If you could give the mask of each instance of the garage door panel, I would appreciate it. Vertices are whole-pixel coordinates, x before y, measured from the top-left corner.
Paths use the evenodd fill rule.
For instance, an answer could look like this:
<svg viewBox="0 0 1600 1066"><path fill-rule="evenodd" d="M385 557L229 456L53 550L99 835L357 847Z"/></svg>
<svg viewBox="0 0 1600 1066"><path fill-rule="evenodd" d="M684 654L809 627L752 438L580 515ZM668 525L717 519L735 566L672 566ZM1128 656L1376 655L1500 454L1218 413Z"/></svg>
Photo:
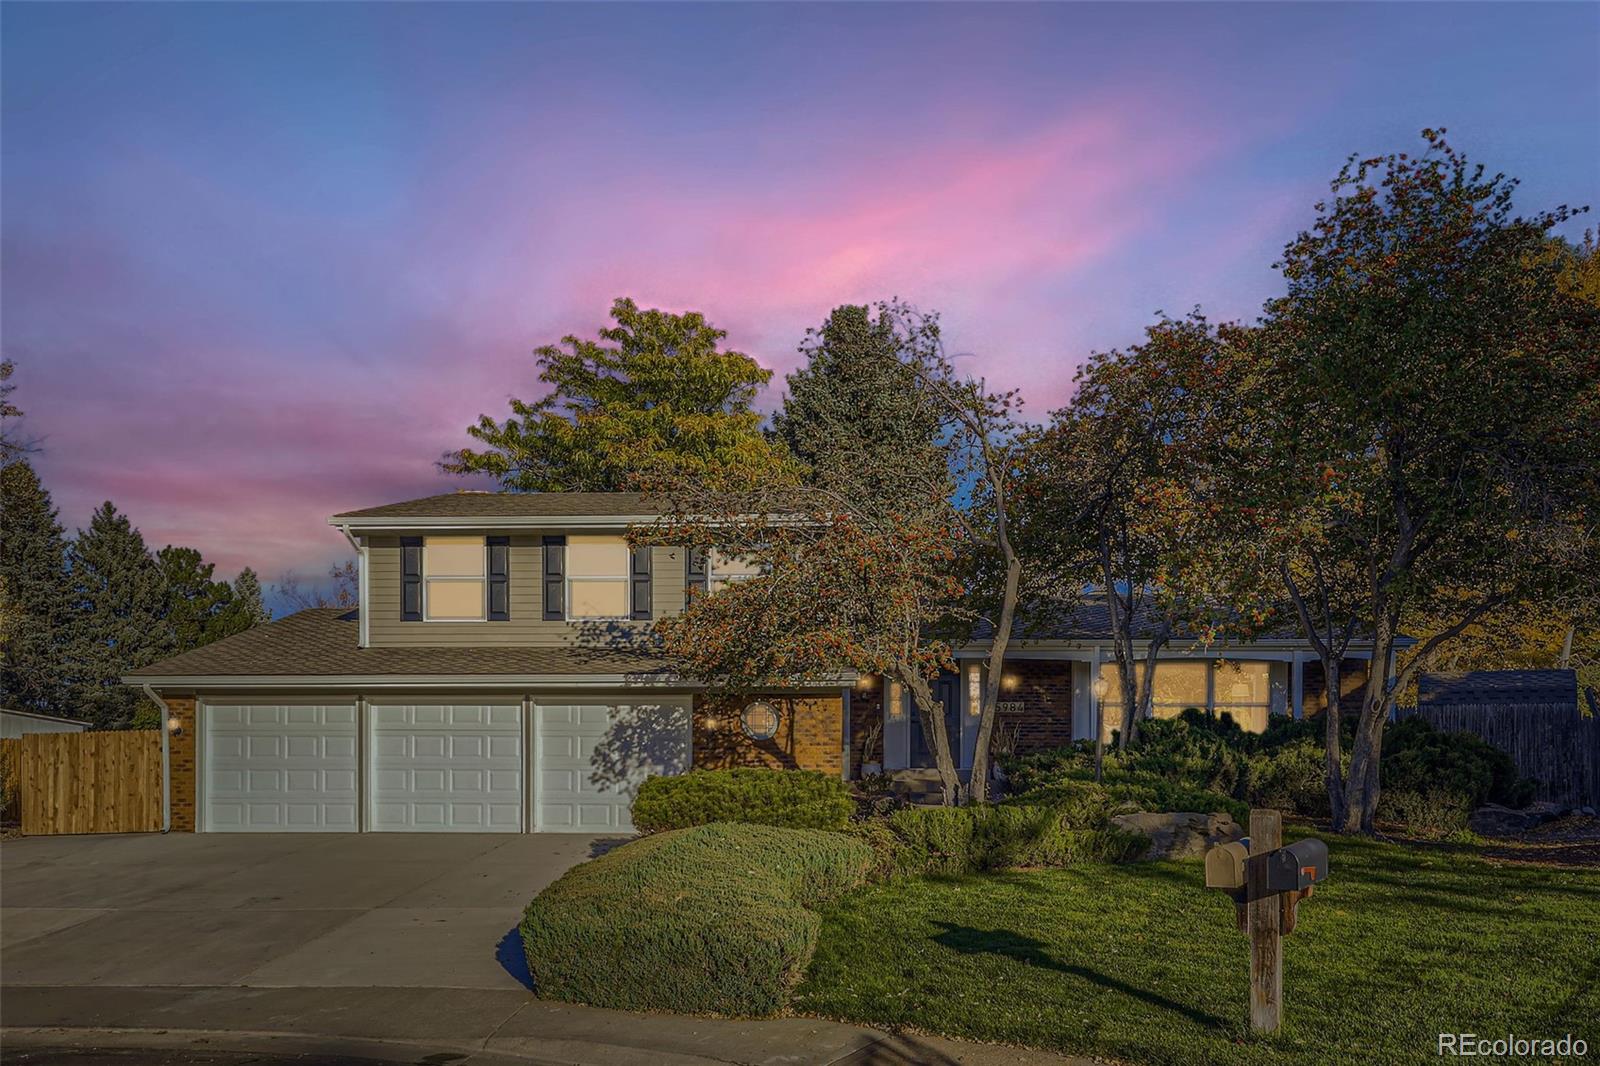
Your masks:
<svg viewBox="0 0 1600 1066"><path fill-rule="evenodd" d="M357 828L357 766L354 704L270 703L206 703L201 714L205 737L203 810L207 829L219 831L345 831Z"/></svg>
<svg viewBox="0 0 1600 1066"><path fill-rule="evenodd" d="M630 804L640 782L653 774L684 772L690 762L690 712L688 699L671 698L649 703L576 703L539 706L539 808L541 829L598 832L632 830Z"/></svg>
<svg viewBox="0 0 1600 1066"><path fill-rule="evenodd" d="M374 829L397 831L522 831L523 742L521 701L495 703L442 701L428 704L385 704L372 707L374 739Z"/></svg>

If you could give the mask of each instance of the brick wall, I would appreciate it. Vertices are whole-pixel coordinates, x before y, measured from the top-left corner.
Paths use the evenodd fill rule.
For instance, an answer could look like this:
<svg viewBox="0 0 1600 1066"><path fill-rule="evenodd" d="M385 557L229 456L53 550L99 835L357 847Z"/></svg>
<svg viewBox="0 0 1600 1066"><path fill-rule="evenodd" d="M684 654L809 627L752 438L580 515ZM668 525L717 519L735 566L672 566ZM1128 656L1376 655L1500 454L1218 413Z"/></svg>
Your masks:
<svg viewBox="0 0 1600 1066"><path fill-rule="evenodd" d="M175 832L194 832L196 828L196 702L193 696L164 696L170 715L178 720L181 730L169 737L169 770L171 794L170 806L171 830Z"/></svg>
<svg viewBox="0 0 1600 1066"><path fill-rule="evenodd" d="M1000 696L1001 702L1020 702L1024 704L1023 713L1004 713L996 716L995 731L1017 732L1016 753L1022 754L1069 744L1073 741L1072 700L1072 663L1067 661L1009 661L1005 667Z"/></svg>
<svg viewBox="0 0 1600 1066"><path fill-rule="evenodd" d="M1327 708L1327 678L1320 660L1313 659L1305 662L1303 668L1303 710L1306 718L1322 714ZM1368 661L1359 659L1344 659L1340 665L1340 683L1342 712L1347 715L1353 710L1359 713L1362 690L1366 682Z"/></svg>
<svg viewBox="0 0 1600 1066"><path fill-rule="evenodd" d="M1017 753L1025 753L1069 744L1072 740L1072 663L1065 661L1011 661L1005 669L1006 677L1015 679L1014 683L1003 683L1000 702L1022 702L1025 708L1019 713L1003 713L996 717L995 731L1017 732ZM858 685L852 692L851 733L851 777L859 777L865 760L864 749L872 723L882 723L884 692L887 684L882 677L873 677L866 689ZM882 761L883 749L881 738L874 751L874 761Z"/></svg>
<svg viewBox="0 0 1600 1066"><path fill-rule="evenodd" d="M693 766L706 769L746 766L815 770L838 775L842 770L843 712L841 696L796 697L775 695L757 696L737 701L706 695L695 696ZM740 719L743 707L759 698L779 710L779 730L771 739L755 740L744 732Z"/></svg>

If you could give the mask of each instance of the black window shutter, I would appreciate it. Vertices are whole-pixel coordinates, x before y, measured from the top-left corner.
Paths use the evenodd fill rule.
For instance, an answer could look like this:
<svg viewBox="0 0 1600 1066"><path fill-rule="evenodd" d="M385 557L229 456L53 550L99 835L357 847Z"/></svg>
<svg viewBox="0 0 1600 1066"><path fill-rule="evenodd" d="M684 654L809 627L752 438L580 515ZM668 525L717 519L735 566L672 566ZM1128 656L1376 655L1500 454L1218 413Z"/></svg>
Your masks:
<svg viewBox="0 0 1600 1066"><path fill-rule="evenodd" d="M543 541L543 619L557 621L564 620L564 560L566 540L565 536L544 536Z"/></svg>
<svg viewBox="0 0 1600 1066"><path fill-rule="evenodd" d="M419 621L423 620L422 601L422 567L423 541L421 537L402 537L400 541L401 547L401 621Z"/></svg>
<svg viewBox="0 0 1600 1066"><path fill-rule="evenodd" d="M704 548L691 548L685 549L686 567L686 587L696 589L703 593L708 590L708 553Z"/></svg>
<svg viewBox="0 0 1600 1066"><path fill-rule="evenodd" d="M493 621L509 621L509 536L486 537L488 557L488 585L489 601L488 620Z"/></svg>
<svg viewBox="0 0 1600 1066"><path fill-rule="evenodd" d="M632 620L649 620L651 616L651 549L648 545L633 547L631 554L631 571L630 576L632 604Z"/></svg>

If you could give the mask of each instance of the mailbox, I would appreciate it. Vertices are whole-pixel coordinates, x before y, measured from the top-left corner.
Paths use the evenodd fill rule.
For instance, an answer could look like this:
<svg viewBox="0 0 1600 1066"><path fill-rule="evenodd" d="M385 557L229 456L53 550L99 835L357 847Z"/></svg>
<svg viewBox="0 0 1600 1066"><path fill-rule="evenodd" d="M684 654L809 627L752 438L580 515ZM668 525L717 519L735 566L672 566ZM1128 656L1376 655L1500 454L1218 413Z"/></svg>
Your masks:
<svg viewBox="0 0 1600 1066"><path fill-rule="evenodd" d="M1207 888L1230 890L1243 890L1246 885L1246 865L1248 857L1248 842L1221 843L1209 849L1205 856L1205 883Z"/></svg>
<svg viewBox="0 0 1600 1066"><path fill-rule="evenodd" d="M1297 892L1310 889L1328 878L1328 853L1326 845L1318 839L1305 839L1271 852L1265 857L1267 864L1267 886L1270 893Z"/></svg>

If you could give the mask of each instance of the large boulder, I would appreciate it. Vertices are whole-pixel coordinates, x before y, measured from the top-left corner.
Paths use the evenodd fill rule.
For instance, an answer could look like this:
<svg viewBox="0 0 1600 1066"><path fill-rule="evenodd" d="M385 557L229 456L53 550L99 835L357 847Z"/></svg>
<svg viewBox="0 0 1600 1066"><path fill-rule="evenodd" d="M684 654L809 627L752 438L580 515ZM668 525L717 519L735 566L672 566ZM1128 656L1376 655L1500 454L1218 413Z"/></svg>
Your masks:
<svg viewBox="0 0 1600 1066"><path fill-rule="evenodd" d="M1490 803L1475 810L1469 818L1469 829L1480 835L1490 837L1517 837L1566 813L1561 805L1551 802L1539 801L1519 810Z"/></svg>
<svg viewBox="0 0 1600 1066"><path fill-rule="evenodd" d="M1139 812L1114 816L1111 820L1113 825L1125 830L1142 833L1151 839L1152 845L1142 858L1149 860L1179 859L1201 857L1213 845L1240 840L1245 833L1229 815L1188 812Z"/></svg>

